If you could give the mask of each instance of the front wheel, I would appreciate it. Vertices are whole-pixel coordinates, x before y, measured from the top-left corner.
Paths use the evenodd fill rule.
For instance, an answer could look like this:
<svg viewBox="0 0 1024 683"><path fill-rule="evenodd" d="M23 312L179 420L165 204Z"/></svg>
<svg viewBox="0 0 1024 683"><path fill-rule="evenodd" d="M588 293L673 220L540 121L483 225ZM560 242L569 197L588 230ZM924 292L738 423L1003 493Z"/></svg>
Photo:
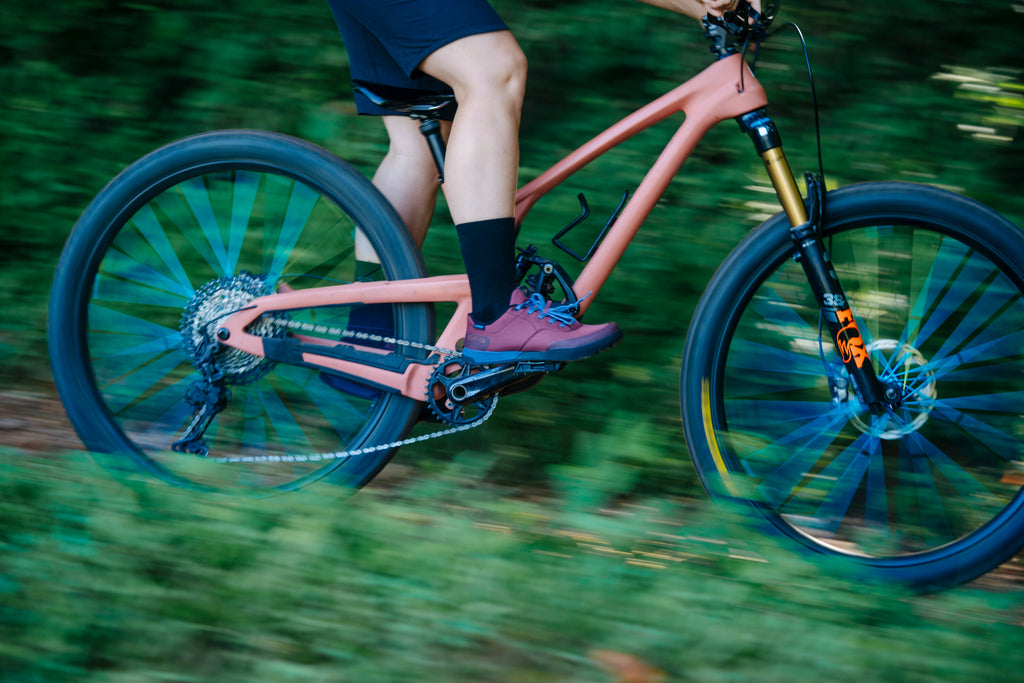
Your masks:
<svg viewBox="0 0 1024 683"><path fill-rule="evenodd" d="M225 131L191 137L161 148L128 167L97 196L77 223L59 263L50 300L49 347L55 382L73 425L86 446L120 469L137 469L178 485L237 491L289 490L329 474L352 487L364 484L389 460L389 449L345 459L309 459L400 439L418 414L420 403L297 365L276 363L219 346L212 337L217 321L261 295L368 279L404 279L424 276L423 262L395 211L361 173L323 150L290 137L255 131ZM353 330L424 343L431 341L434 320L429 305L377 305L299 310L257 322L259 334L276 337L294 334L281 323L314 323L330 330ZM170 449L191 424L199 370L212 362L223 375L231 400L205 431L208 460ZM364 234L373 250L357 261L356 233ZM217 459L248 459L256 462L218 463ZM267 455L285 462L266 462Z"/></svg>
<svg viewBox="0 0 1024 683"><path fill-rule="evenodd" d="M1024 233L1001 217L971 200L933 188L899 182L852 186L828 194L822 237L881 381L901 392L901 408L879 416L867 412L831 343L792 244L786 219L777 215L748 236L719 268L697 309L684 354L682 379L683 417L690 455L706 488L713 497L737 500L771 528L817 553L843 558L874 577L917 587L936 588L972 579L1013 556L1024 539Z"/></svg>

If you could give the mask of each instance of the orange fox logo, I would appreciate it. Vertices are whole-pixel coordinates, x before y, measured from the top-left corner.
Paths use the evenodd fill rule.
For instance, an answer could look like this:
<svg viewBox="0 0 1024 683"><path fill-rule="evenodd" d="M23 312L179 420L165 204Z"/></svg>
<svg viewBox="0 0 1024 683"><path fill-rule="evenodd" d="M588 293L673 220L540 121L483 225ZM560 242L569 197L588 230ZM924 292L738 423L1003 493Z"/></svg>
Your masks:
<svg viewBox="0 0 1024 683"><path fill-rule="evenodd" d="M851 309L847 308L837 312L838 321L844 326L835 334L836 346L845 364L853 360L858 368L862 367L868 355L862 338L853 316Z"/></svg>

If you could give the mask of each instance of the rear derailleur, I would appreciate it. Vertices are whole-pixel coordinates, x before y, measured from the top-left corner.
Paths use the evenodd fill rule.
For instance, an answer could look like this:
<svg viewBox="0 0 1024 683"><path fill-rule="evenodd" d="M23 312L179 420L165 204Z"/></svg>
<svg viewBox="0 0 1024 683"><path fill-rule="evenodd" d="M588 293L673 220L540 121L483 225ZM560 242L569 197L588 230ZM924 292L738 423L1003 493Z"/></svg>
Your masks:
<svg viewBox="0 0 1024 683"><path fill-rule="evenodd" d="M226 387L225 375L211 361L217 349L215 344L208 344L200 354L198 367L203 377L191 383L186 392L185 399L192 411L192 419L182 436L171 444L171 449L176 452L206 457L209 453L209 448L204 438L204 434L216 416L225 409L231 399L231 391Z"/></svg>

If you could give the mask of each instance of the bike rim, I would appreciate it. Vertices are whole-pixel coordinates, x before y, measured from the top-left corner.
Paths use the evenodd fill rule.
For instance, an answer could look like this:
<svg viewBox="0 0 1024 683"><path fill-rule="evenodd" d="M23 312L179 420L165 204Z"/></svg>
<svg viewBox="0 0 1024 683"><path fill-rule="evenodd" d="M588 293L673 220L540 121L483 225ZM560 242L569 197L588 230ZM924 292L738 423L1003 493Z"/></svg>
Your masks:
<svg viewBox="0 0 1024 683"><path fill-rule="evenodd" d="M361 469L341 460L313 462L224 464L170 451L170 444L182 435L193 414L185 398L190 384L199 378L184 318L198 310L211 321L254 296L252 281L262 282L263 293L355 280L354 235L357 222L343 205L313 183L259 164L228 162L204 165L173 175L142 192L107 231L109 242L96 245L84 315L89 363L98 397L138 464L167 480L208 488L238 490L293 489L342 467ZM404 399L356 387L347 391L328 385L317 370L248 359L238 352L225 353L225 366L231 368L231 401L205 434L210 458L331 453L363 445L393 403ZM288 312L287 319L345 330L355 306ZM216 289L219 282L230 292L221 302L200 301L203 290ZM402 316L389 309L385 326L401 325ZM381 271L367 280L394 276L386 262Z"/></svg>
<svg viewBox="0 0 1024 683"><path fill-rule="evenodd" d="M881 379L900 389L904 405L895 413L878 418L866 412L849 386L847 398L841 397L845 372L826 336L819 336L818 308L810 296L802 269L781 252L762 280L752 284L731 323L730 344L718 361L718 404L707 407L716 415L712 454L729 493L752 501L775 526L813 547L878 563L919 562L1002 524L1021 506L1020 488L1024 481L1024 433L1019 406L1024 395L1024 303L1019 275L1008 275L1000 255L943 226L906 222L894 225L850 225L827 236L829 250Z"/></svg>

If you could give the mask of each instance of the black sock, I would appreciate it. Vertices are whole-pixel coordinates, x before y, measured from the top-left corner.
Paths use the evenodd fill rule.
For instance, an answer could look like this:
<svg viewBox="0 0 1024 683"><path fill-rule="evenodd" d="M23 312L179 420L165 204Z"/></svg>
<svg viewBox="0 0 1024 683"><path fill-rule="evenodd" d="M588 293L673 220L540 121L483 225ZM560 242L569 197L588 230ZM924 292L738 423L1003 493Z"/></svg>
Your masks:
<svg viewBox="0 0 1024 683"><path fill-rule="evenodd" d="M515 225L512 217L463 223L456 227L472 293L472 319L479 324L489 324L502 315L508 307L512 292L516 285L515 260Z"/></svg>

